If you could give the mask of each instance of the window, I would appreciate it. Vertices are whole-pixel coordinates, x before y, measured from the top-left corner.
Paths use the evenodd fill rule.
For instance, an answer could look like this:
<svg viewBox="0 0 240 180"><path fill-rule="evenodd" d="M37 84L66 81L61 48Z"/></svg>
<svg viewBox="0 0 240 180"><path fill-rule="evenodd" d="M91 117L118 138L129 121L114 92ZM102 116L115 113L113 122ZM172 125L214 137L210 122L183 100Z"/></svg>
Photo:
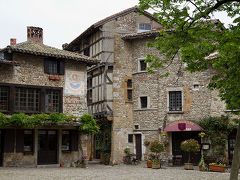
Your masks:
<svg viewBox="0 0 240 180"><path fill-rule="evenodd" d="M145 63L145 60L140 60L139 63L139 71L146 71L147 65L147 63Z"/></svg>
<svg viewBox="0 0 240 180"><path fill-rule="evenodd" d="M70 141L71 143L70 135L70 131L62 131L62 151L69 151L70 149Z"/></svg>
<svg viewBox="0 0 240 180"><path fill-rule="evenodd" d="M58 90L48 90L46 91L45 102L45 111L49 113L58 113L60 109L59 107L60 101L60 91Z"/></svg>
<svg viewBox="0 0 240 180"><path fill-rule="evenodd" d="M133 134L128 134L128 143L133 143Z"/></svg>
<svg viewBox="0 0 240 180"><path fill-rule="evenodd" d="M170 91L169 94L169 111L182 111L182 92L180 91Z"/></svg>
<svg viewBox="0 0 240 180"><path fill-rule="evenodd" d="M150 31L152 30L152 25L147 23L140 23L138 26L138 33Z"/></svg>
<svg viewBox="0 0 240 180"><path fill-rule="evenodd" d="M141 108L144 109L142 108L147 108L148 101L147 100L147 96L143 96L145 97L140 97Z"/></svg>
<svg viewBox="0 0 240 180"><path fill-rule="evenodd" d="M15 110L18 111L38 112L40 111L40 91L39 89L25 88L16 88L15 91Z"/></svg>
<svg viewBox="0 0 240 180"><path fill-rule="evenodd" d="M132 85L132 81L133 80L129 79L127 81L127 100L128 102L132 102L133 100L133 94L132 93L133 89Z"/></svg>
<svg viewBox="0 0 240 180"><path fill-rule="evenodd" d="M34 145L33 140L33 136L34 138L33 134L33 130L24 130L24 152L33 152L33 143Z"/></svg>
<svg viewBox="0 0 240 180"><path fill-rule="evenodd" d="M0 87L0 110L3 111L8 111L8 107L9 93L9 88L7 87Z"/></svg>
<svg viewBox="0 0 240 180"><path fill-rule="evenodd" d="M57 75L64 75L64 61L62 60L49 59L45 59L44 64L44 72L48 74Z"/></svg>
<svg viewBox="0 0 240 180"><path fill-rule="evenodd" d="M0 53L0 60L3 60L4 58L4 53Z"/></svg>

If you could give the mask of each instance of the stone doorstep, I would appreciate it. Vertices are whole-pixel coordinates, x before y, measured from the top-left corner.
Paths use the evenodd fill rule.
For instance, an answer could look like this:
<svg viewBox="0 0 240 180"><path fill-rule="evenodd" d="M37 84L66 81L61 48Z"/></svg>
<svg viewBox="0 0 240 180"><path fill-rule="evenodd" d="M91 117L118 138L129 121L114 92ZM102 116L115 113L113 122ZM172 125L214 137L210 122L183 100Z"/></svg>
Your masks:
<svg viewBox="0 0 240 180"><path fill-rule="evenodd" d="M92 161L88 161L88 164L100 164L100 159L93 159Z"/></svg>
<svg viewBox="0 0 240 180"><path fill-rule="evenodd" d="M60 166L60 164L49 164L45 165L37 165L37 168L59 168Z"/></svg>

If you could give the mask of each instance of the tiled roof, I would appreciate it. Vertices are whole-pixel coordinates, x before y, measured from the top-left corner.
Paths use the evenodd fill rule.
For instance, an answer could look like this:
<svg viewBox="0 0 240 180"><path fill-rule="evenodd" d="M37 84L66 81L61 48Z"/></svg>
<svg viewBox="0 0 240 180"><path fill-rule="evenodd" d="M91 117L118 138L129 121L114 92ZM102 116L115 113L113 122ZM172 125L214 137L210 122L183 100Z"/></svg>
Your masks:
<svg viewBox="0 0 240 180"><path fill-rule="evenodd" d="M25 53L40 56L53 57L66 59L80 61L78 62L83 62L89 64L95 64L99 61L97 59L82 55L77 53L71 52L64 50L62 50L48 46L42 44L30 42L26 41L28 42L19 43L15 45L11 45L1 50L0 51L12 51L14 52Z"/></svg>
<svg viewBox="0 0 240 180"><path fill-rule="evenodd" d="M19 64L17 61L13 61L4 59L1 59L0 62L0 64L6 64L16 66L20 65Z"/></svg>
<svg viewBox="0 0 240 180"><path fill-rule="evenodd" d="M90 34L93 31L100 26L106 23L115 19L116 18L123 16L132 12L140 12L140 11L137 5L133 7L129 8L118 13L112 15L97 22L91 26L76 38L69 44L67 45L65 49L67 50L71 50L74 46L75 45L77 44L80 39L86 35ZM158 22L157 19L152 16L153 15L149 13L145 11L144 10L143 15L144 15L148 17L157 22Z"/></svg>

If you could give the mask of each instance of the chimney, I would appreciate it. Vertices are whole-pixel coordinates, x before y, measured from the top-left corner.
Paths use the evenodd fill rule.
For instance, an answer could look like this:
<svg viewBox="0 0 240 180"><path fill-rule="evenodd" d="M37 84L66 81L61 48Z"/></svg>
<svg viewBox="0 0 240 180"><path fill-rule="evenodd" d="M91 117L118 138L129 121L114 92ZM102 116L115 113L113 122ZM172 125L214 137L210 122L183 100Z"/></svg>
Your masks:
<svg viewBox="0 0 240 180"><path fill-rule="evenodd" d="M30 42L36 43L43 44L43 29L39 27L35 27L29 26L27 28L27 41Z"/></svg>
<svg viewBox="0 0 240 180"><path fill-rule="evenodd" d="M15 38L11 38L10 41L10 45L15 45L16 43L16 39Z"/></svg>
<svg viewBox="0 0 240 180"><path fill-rule="evenodd" d="M62 49L65 50L65 49L69 44L68 43L64 43L63 45L62 43Z"/></svg>

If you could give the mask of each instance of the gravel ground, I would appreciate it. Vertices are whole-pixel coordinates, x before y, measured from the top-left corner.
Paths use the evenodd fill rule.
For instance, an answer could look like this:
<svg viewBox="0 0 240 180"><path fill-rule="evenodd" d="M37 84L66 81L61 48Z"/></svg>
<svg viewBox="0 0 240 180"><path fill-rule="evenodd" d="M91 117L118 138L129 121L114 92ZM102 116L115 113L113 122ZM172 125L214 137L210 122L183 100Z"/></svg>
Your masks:
<svg viewBox="0 0 240 180"><path fill-rule="evenodd" d="M153 180L157 179L164 180L228 180L231 174L227 173L203 172L196 170L184 170L183 167L164 167L161 169L156 169L146 168L145 164L135 165L121 165L109 166L94 164L89 164L87 168L0 168L0 180L86 180L90 179L105 180Z"/></svg>

